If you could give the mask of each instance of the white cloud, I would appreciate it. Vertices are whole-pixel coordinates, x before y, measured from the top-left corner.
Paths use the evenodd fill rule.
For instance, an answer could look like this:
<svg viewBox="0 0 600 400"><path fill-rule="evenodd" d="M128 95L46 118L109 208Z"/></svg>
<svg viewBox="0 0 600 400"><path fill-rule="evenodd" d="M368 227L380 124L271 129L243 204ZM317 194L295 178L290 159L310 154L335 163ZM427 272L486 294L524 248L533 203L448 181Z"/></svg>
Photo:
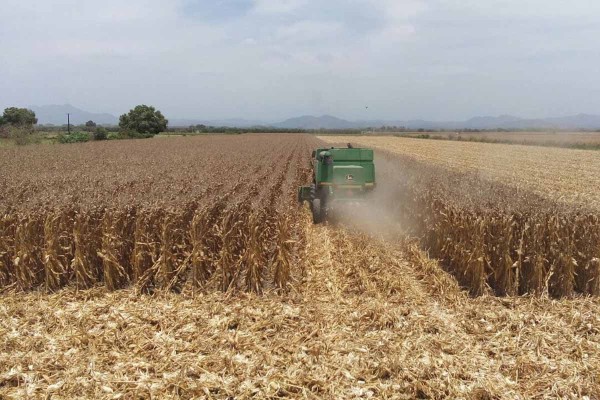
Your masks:
<svg viewBox="0 0 600 400"><path fill-rule="evenodd" d="M233 117L276 119L296 114L329 112L352 119L357 104L367 100L374 118L401 118L424 117L444 119L467 117L493 109L506 113L522 114L560 108L568 99L570 108L579 101L580 112L596 112L600 107L600 82L595 69L600 60L600 43L592 39L600 35L600 27L593 22L600 18L600 2L585 0L560 1L474 0L255 0L235 10L236 0L215 11L215 3L204 0L104 0L1 0L0 41L4 55L0 61L0 106L71 102L92 111L121 112L137 102L149 102L161 107L170 117ZM471 92L458 104L440 105L467 86ZM525 87L530 96L515 96ZM553 90L556 96L535 95ZM223 12L232 12L231 18L224 18Z"/></svg>
<svg viewBox="0 0 600 400"><path fill-rule="evenodd" d="M253 46L257 44L258 44L257 40L253 38L246 38L241 42L246 45Z"/></svg>
<svg viewBox="0 0 600 400"><path fill-rule="evenodd" d="M600 13L600 3L596 0L572 0L567 2L558 0L481 0L431 0L431 9L437 8L443 12L450 10L455 10L464 15L479 15L480 17L497 19L516 18L532 18L539 19L550 18L569 19L574 18L593 19L597 20Z"/></svg>
<svg viewBox="0 0 600 400"><path fill-rule="evenodd" d="M283 14L290 13L308 3L308 0L254 0L254 12L258 14Z"/></svg>
<svg viewBox="0 0 600 400"><path fill-rule="evenodd" d="M374 4L379 4L388 19L393 20L405 20L414 17L427 10L426 2L419 0L382 0Z"/></svg>
<svg viewBox="0 0 600 400"><path fill-rule="evenodd" d="M282 41L286 43L312 43L318 45L318 41L327 40L343 32L343 26L338 22L321 22L306 20L298 22L276 28L273 36L275 40Z"/></svg>
<svg viewBox="0 0 600 400"><path fill-rule="evenodd" d="M399 25L389 26L373 35L372 36L371 44L379 46L392 45L396 45L400 42L406 41L410 39L415 35L416 31L414 26L406 24L407 25Z"/></svg>

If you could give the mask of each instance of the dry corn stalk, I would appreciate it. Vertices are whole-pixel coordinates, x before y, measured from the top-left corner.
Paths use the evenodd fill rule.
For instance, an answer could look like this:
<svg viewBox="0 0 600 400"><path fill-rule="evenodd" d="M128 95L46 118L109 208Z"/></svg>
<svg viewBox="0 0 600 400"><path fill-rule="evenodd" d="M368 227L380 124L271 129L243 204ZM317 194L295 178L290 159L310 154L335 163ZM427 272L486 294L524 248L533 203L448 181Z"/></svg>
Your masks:
<svg viewBox="0 0 600 400"><path fill-rule="evenodd" d="M274 257L274 285L280 290L284 290L287 284L290 280L290 255L291 257L294 242L290 236L290 229L291 221L286 216L282 216L277 223L277 245Z"/></svg>
<svg viewBox="0 0 600 400"><path fill-rule="evenodd" d="M102 277L102 260L99 255L102 244L102 220L104 211L99 209L93 209L86 211L76 211L74 215L73 232L73 237L74 255L71 263L71 267L74 272L76 284L78 288L88 288L101 281Z"/></svg>
<svg viewBox="0 0 600 400"><path fill-rule="evenodd" d="M43 240L44 218L42 214L38 213L32 213L27 216L21 217L17 226L15 233L15 256L14 263L16 280L18 287L25 290L34 288L40 285L44 279L43 250Z"/></svg>
<svg viewBox="0 0 600 400"><path fill-rule="evenodd" d="M69 209L55 213L47 213L44 225L44 237L45 245L44 254L45 284L46 290L50 291L58 289L67 284L71 276L71 261L73 258L73 214Z"/></svg>
<svg viewBox="0 0 600 400"><path fill-rule="evenodd" d="M291 214L287 207L295 201L296 187L309 179L308 161L313 138L289 136L290 139L265 137L261 145L255 138L239 138L245 143L244 150L270 155L275 150L285 155L283 161L272 157L255 157L227 164L229 151L213 149L207 155L216 157L210 168L198 167L199 161L193 157L177 158L170 161L188 163L185 169L172 169L170 164L155 163L166 153L159 151L140 159L135 152L125 154L129 168L126 175L114 171L110 174L106 163L91 176L86 173L97 165L88 163L81 179L74 183L61 176L48 176L43 185L31 180L10 182L1 200L0 239L0 289L15 286L24 290L42 288L51 291L72 283L81 289L103 284L110 290L136 284L143 292L156 289L185 290L185 284L206 289L263 291L277 281L282 288L290 275L282 266L295 250L289 247L279 233L286 230L276 224L283 219L293 224L299 217ZM117 163L123 154L106 155ZM71 207L64 199L78 204L78 208ZM280 260L276 272L274 259ZM53 161L61 165L63 157ZM49 210L46 215L36 209ZM198 148L190 154L197 156Z"/></svg>
<svg viewBox="0 0 600 400"><path fill-rule="evenodd" d="M127 208L123 210L107 210L104 215L102 222L102 250L97 254L103 260L103 281L109 290L113 290L121 288L127 285L131 278L131 270L130 263L133 246L133 233L135 225L135 209L131 208Z"/></svg>
<svg viewBox="0 0 600 400"><path fill-rule="evenodd" d="M0 219L0 288L8 287L14 283L16 274L13 261L15 257L14 253L15 249L15 230L18 225L15 216L7 215L2 215Z"/></svg>

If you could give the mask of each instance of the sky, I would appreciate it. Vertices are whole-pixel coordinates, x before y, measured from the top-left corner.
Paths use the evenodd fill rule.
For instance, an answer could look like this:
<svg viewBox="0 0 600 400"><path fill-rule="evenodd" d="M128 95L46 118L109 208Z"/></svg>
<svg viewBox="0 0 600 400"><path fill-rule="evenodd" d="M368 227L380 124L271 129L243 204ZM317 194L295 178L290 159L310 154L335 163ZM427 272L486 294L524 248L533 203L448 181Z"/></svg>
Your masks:
<svg viewBox="0 0 600 400"><path fill-rule="evenodd" d="M421 118L431 120L463 120L474 116L507 114L525 117L561 116L581 113L600 114L600 0L344 0L100 0L0 0L0 107L69 103L86 111L122 114L138 104L153 104L168 117L208 119L239 118L272 122L295 116L328 114L352 120L378 119L401 120Z"/></svg>

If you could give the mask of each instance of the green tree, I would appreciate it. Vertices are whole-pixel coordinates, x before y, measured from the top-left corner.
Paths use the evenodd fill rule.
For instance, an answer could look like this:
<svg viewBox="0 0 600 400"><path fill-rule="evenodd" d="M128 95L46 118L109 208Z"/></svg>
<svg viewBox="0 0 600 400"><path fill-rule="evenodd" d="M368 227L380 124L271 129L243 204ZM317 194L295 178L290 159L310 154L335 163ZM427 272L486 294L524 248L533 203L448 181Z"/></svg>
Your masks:
<svg viewBox="0 0 600 400"><path fill-rule="evenodd" d="M33 111L25 108L10 107L5 109L2 119L3 119L4 123L10 124L14 126L31 126L38 123L38 121Z"/></svg>
<svg viewBox="0 0 600 400"><path fill-rule="evenodd" d="M84 130L88 131L89 132L94 132L96 127L96 123L91 120L90 120L85 123Z"/></svg>
<svg viewBox="0 0 600 400"><path fill-rule="evenodd" d="M168 124L168 120L164 118L163 114L152 106L142 105L138 105L127 114L121 115L119 121L119 127L126 131L132 131L144 135L154 135L166 130Z"/></svg>

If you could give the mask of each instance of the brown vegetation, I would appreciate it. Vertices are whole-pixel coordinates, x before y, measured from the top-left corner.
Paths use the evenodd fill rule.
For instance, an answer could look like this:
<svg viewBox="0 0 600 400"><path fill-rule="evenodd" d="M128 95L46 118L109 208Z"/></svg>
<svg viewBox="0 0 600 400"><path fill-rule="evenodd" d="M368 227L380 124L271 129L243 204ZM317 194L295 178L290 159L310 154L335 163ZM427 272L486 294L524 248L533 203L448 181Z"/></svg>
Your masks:
<svg viewBox="0 0 600 400"><path fill-rule="evenodd" d="M387 192L383 199L392 217L400 220L419 237L424 248L441 261L472 294L480 295L490 290L498 295L539 294L549 293L554 296L571 296L575 293L600 295L600 220L595 184L600 182L600 153L560 149L538 149L542 154L530 149L522 153L517 146L488 144L424 141L417 139L323 137L332 142L352 141L360 145L374 146L382 150L378 163L378 180ZM589 167L580 175L572 169Z"/></svg>
<svg viewBox="0 0 600 400"><path fill-rule="evenodd" d="M485 131L483 132L410 132L397 134L403 137L434 139L460 141L492 143L501 143L527 145L540 146L591 149L597 150L600 149L600 132L567 132L563 131L553 132L529 132L525 131L511 132L503 132Z"/></svg>
<svg viewBox="0 0 600 400"><path fill-rule="evenodd" d="M53 294L18 293L1 298L0 309L0 395L36 398L295 398L496 399L595 398L600 390L600 304L591 298L551 300L538 297L504 298L485 296L472 299L459 289L455 280L411 244L399 247L366 235L331 226L312 226L308 211L300 217L303 238L301 282L285 294L224 293L217 291L175 294L161 291L150 297L128 290L109 292L104 287L81 291L66 289Z"/></svg>
<svg viewBox="0 0 600 400"><path fill-rule="evenodd" d="M492 399L597 398L600 388L600 305L598 297L486 296L492 281L486 279L482 296L470 298L453 276L477 289L476 264L461 275L458 265L451 276L401 233L376 218L375 235L365 234L337 224L312 225L308 209L294 207L296 184L309 182L308 157L316 141L307 136L246 136L179 138L7 149L0 154L4 173L0 177L0 398L303 398ZM464 258L476 251L502 255L527 238L500 230L488 233L512 239L491 245L482 225L494 225L494 215L518 215L552 206L561 219L570 208L496 181L483 180L468 171L454 173L404 157L379 154L377 161L379 184L371 208L384 214L384 222L402 222L402 228L420 232L421 246L448 234L450 247ZM548 288L562 288L565 282L551 277ZM537 247L550 243L563 243L550 236ZM514 275L506 274L497 277L513 283ZM473 215L489 217L476 225ZM517 199L499 206L498 198ZM526 230L543 238L547 231ZM355 212L352 220L360 223L365 219ZM512 225L503 220L501 227L511 230Z"/></svg>
<svg viewBox="0 0 600 400"><path fill-rule="evenodd" d="M135 284L143 291L150 291L157 287L180 291L187 283L198 289L245 290L260 292L265 288L285 289L291 277L291 260L295 256L298 210L294 205L296 187L309 179L308 159L313 138L299 135L277 136L258 136L197 138L143 142L129 142L40 147L27 149L6 149L3 154L2 193L0 197L0 284L2 288L14 287L24 291L39 288L52 291L71 283L82 289L101 284L112 290Z"/></svg>

